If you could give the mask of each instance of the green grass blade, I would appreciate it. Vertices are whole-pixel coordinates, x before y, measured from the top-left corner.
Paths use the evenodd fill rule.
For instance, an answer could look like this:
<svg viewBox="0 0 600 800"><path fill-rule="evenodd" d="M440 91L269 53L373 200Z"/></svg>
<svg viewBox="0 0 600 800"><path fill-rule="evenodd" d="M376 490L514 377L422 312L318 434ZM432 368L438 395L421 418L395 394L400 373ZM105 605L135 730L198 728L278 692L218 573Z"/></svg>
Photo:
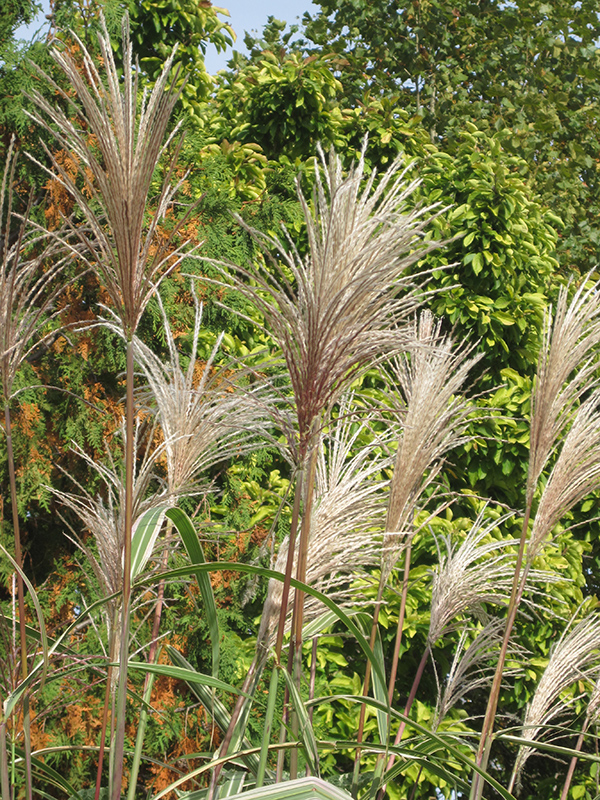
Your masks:
<svg viewBox="0 0 600 800"><path fill-rule="evenodd" d="M581 760L587 760L593 762L600 763L600 756L582 751L577 751L573 749L535 740L529 740L521 737L503 733L498 733L494 738L522 746L529 747L569 758L576 757Z"/></svg>
<svg viewBox="0 0 600 800"><path fill-rule="evenodd" d="M394 709L390 709L391 716L405 722L406 726L415 730L425 738L437 743L455 758L467 767L481 775L500 795L505 800L515 800L513 795L506 790L501 784L449 741L451 734L442 734L434 732ZM371 697L360 695L336 695L318 698L307 703L308 707L338 700L350 701L359 704L364 703L371 706L375 709L379 708L384 710L387 705ZM405 757L410 757L410 752L404 747L390 745L386 746L369 743L369 750L376 752L389 752ZM358 741L339 741L322 743L342 749L349 749L366 746ZM600 760L596 757L592 760Z"/></svg>
<svg viewBox="0 0 600 800"><path fill-rule="evenodd" d="M207 712L213 719L223 734L227 731L231 718L230 712L214 693L205 686L192 680L187 680L187 685L200 701ZM180 652L168 644L166 648L170 658L176 665L193 671L193 667ZM255 754L243 758L244 765L256 776L260 760ZM240 745L246 750L251 749L251 744L248 739L244 737ZM268 772L269 778L273 776Z"/></svg>
<svg viewBox="0 0 600 800"><path fill-rule="evenodd" d="M274 663L272 671L269 688L268 700L263 733L263 740L260 755L258 772L256 778L256 787L262 787L264 780L265 774L273 721L278 687L278 667Z"/></svg>
<svg viewBox="0 0 600 800"><path fill-rule="evenodd" d="M131 554L131 576L132 580L138 576L143 570L152 554L156 541L164 520L166 508L160 507L147 510L135 523L132 531Z"/></svg>
<svg viewBox="0 0 600 800"><path fill-rule="evenodd" d="M218 677L219 663L219 646L220 638L216 604L209 576L205 571L194 571L197 580L202 598L204 603L211 640L212 650L212 673L214 677ZM171 508L166 512L168 517L174 524L180 535L192 564L206 564L204 553L193 524L186 513L177 508Z"/></svg>
<svg viewBox="0 0 600 800"><path fill-rule="evenodd" d="M31 758L31 764L35 771L42 774L47 781L58 788L66 792L68 796L76 795L77 791L59 772L48 765L42 760L32 755ZM18 765L25 755L22 749L16 747L15 751L20 758ZM37 794L37 788L35 793Z"/></svg>
<svg viewBox="0 0 600 800"><path fill-rule="evenodd" d="M42 668L41 685L43 686L45 682L48 670L49 662L49 651L47 634L42 609L35 589L20 566L16 561L4 547L0 544L0 549L10 561L23 580L26 585L34 606L39 628L40 640L42 651ZM9 717L5 710L5 718Z"/></svg>
<svg viewBox="0 0 600 800"><path fill-rule="evenodd" d="M151 664L144 662L129 661L128 665L128 669L137 669L147 673L165 676L178 680L195 682L237 695L242 694L239 690L220 680L211 676L192 670L170 665L156 664Z"/></svg>
<svg viewBox="0 0 600 800"><path fill-rule="evenodd" d="M297 712L299 724L299 734L309 769L313 775L319 776L319 754L313 728L309 718L307 710L296 685L292 677L288 674L287 670L283 670L283 674L290 697L292 705Z"/></svg>

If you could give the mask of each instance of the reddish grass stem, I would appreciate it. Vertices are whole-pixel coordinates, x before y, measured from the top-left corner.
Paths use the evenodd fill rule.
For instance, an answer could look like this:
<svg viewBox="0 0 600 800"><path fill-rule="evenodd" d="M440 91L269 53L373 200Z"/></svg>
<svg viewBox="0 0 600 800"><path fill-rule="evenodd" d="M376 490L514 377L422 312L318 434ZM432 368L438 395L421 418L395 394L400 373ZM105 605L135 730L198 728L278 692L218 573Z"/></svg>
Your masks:
<svg viewBox="0 0 600 800"><path fill-rule="evenodd" d="M9 404L7 399L5 405L5 431L7 447L7 454L14 535L15 559L19 567L23 569L23 562L18 512L17 493L11 419ZM21 654L21 675L23 681L28 675L26 628L24 597L24 582L21 574L17 569L17 589L19 616L19 630ZM29 723L29 706L27 693L23 700L23 720L25 755L26 784L27 798L32 799L31 746Z"/></svg>
<svg viewBox="0 0 600 800"><path fill-rule="evenodd" d="M120 800L122 788L127 688L127 674L129 651L129 635L131 584L131 543L133 516L134 433L134 365L133 342L130 336L127 345L126 402L126 423L125 504L124 545L122 613L122 619L119 661L119 671L116 712L117 724L115 739L114 764L114 776L112 790L112 800Z"/></svg>
<svg viewBox="0 0 600 800"><path fill-rule="evenodd" d="M478 748L476 763L485 770L489 759L491 740L499 698L504 668L511 636L520 602L524 589L528 571L526 568L522 573L522 568L533 499L532 492L527 500L525 515L523 521L520 543L516 563L510 599L509 600L505 630L489 697ZM474 773L470 800L480 800L483 790L484 780L479 773Z"/></svg>

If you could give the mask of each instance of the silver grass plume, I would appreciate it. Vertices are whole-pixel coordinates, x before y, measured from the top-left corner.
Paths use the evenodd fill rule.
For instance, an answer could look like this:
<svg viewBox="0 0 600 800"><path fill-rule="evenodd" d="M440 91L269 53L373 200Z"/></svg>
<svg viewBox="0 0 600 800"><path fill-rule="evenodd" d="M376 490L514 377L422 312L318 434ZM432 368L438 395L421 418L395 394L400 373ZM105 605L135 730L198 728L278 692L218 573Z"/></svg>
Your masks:
<svg viewBox="0 0 600 800"><path fill-rule="evenodd" d="M92 534L96 545L98 556L85 543L80 537L76 537L77 544L88 558L100 586L107 595L120 594L123 583L123 545L125 525L124 512L125 483L121 459L116 459L107 443L105 463L94 459L75 443L73 449L102 480L105 497L92 495L71 478L79 489L78 493L65 492L49 487L62 504L71 509L79 518L84 528ZM133 487L133 520L137 520L149 509L165 503L167 498L165 488L154 486L155 477L154 472L155 463L161 452L161 447L149 453L146 445L153 435L138 418L136 422L134 446L136 468ZM110 600L111 614L121 603L120 597ZM124 449L125 428L123 420L118 432Z"/></svg>
<svg viewBox="0 0 600 800"><path fill-rule="evenodd" d="M161 156L177 135L179 125L165 138L171 115L180 93L177 87L177 74L170 78L174 52L166 61L162 72L149 96L144 91L139 111L139 70L134 68L128 16L123 19L123 67L118 70L104 18L101 17L102 32L97 35L106 82L102 78L84 44L75 36L83 60L83 74L75 60L66 49L51 48L50 53L76 93L76 101L43 72L42 76L66 102L69 112L49 102L37 91L31 97L43 114L29 114L53 136L58 145L71 153L78 164L83 189L46 147L54 172L39 164L63 185L76 201L90 228L89 237L81 229L76 232L89 251L90 259L107 290L127 336L134 333L159 276L165 269L172 270L183 258L182 248L171 249L171 243L186 220L179 222L168 238L156 237L159 223L163 220L181 183L175 180L175 164L181 145L181 139L167 164L155 211L146 219L147 207L153 176Z"/></svg>
<svg viewBox="0 0 600 800"><path fill-rule="evenodd" d="M590 721L597 722L600 717L600 672L596 678L593 689L591 693L586 714Z"/></svg>
<svg viewBox="0 0 600 800"><path fill-rule="evenodd" d="M240 383L244 379L243 370L233 377L230 365L215 368L214 361L222 340L222 334L218 339L208 359L201 369L197 355L202 316L202 308L192 284L195 312L192 347L187 369L183 369L171 327L160 297L157 293L168 350L168 359L163 361L137 337L134 337L134 353L146 379L152 397L148 399L163 434L167 469L168 494L171 502L175 502L179 496L201 492L200 474L213 464L231 456L242 454L255 444L257 432L261 429L258 403L254 401L263 387L245 387L243 396Z"/></svg>
<svg viewBox="0 0 600 800"><path fill-rule="evenodd" d="M406 183L406 170L400 172L402 157L397 159L378 182L373 170L364 185L366 142L358 162L344 177L340 158L332 151L327 160L320 149L321 169L315 165L315 186L312 210L298 183L297 190L308 234L309 252L304 261L288 238L287 246L279 239L248 229L268 258L268 266L255 265L247 269L231 264L221 264L221 269L229 268L228 279L264 316L268 330L281 349L291 381L299 440L295 445L292 430L286 431L298 463L304 461L317 418L337 400L359 373L387 354L400 351L405 339L398 326L417 305L415 290L420 280L408 274L408 268L441 243L423 240L427 219L433 207L410 211L407 201L419 182Z"/></svg>
<svg viewBox="0 0 600 800"><path fill-rule="evenodd" d="M394 392L389 392L390 402L402 419L402 425L391 483L382 572L382 582L386 581L397 560L403 545L403 536L418 502L440 471L445 453L467 440L466 427L473 410L461 394L470 370L479 359L479 355L471 356L472 347L456 347L450 336L441 334L441 321L437 321L429 311L425 309L412 323L407 333L406 353L392 360L388 381L401 387L403 398L399 401Z"/></svg>
<svg viewBox="0 0 600 800"><path fill-rule="evenodd" d="M382 442L370 432L368 417L357 424L350 412L353 397L352 392L341 399L338 418L331 418L317 462L315 499L309 537L306 582L331 596L348 601L342 589L353 577L361 574L364 568L377 564L380 557L381 537L385 515L385 490L387 483L382 472L391 465ZM258 640L261 647L267 647L279 614L282 594L281 581L270 580L262 614ZM288 537L279 548L274 566L275 571L284 572L288 553ZM313 616L324 609L307 597L307 614ZM365 435L369 440L365 445L360 441ZM349 599L356 605L356 593ZM294 568L298 558L294 555Z"/></svg>
<svg viewBox="0 0 600 800"><path fill-rule="evenodd" d="M491 538L492 532L500 527L513 514L509 513L484 523L484 507L457 549L445 536L446 554L439 553L439 563L433 570L430 624L427 639L429 647L434 645L457 617L469 612L480 614L484 604L506 605L509 599L514 570L516 540Z"/></svg>
<svg viewBox="0 0 600 800"><path fill-rule="evenodd" d="M527 551L527 558L529 563L535 558L553 527L565 513L584 497L600 486L600 390L595 390L574 412L571 424L565 436L558 456L542 493L534 520Z"/></svg>
<svg viewBox="0 0 600 800"><path fill-rule="evenodd" d="M6 403L12 398L15 377L21 365L40 345L45 337L43 331L46 326L59 312L55 310L56 301L66 284L56 283L76 251L70 243L65 230L61 230L62 241L46 233L35 233L28 223L33 200L31 196L24 215L16 227L12 225L13 213L13 186L16 163L13 140L11 140L4 169L0 194L0 366L3 398Z"/></svg>
<svg viewBox="0 0 600 800"><path fill-rule="evenodd" d="M503 621L499 619L491 619L473 635L473 630L468 627L463 628L456 647L452 663L444 682L443 690L439 687L433 726L434 731L452 708L468 694L491 683L497 654L502 639Z"/></svg>
<svg viewBox="0 0 600 800"><path fill-rule="evenodd" d="M539 477L582 395L594 380L596 361L593 351L600 342L600 287L598 283L586 289L585 280L574 294L572 301L568 302L568 287L561 287L554 315L551 308L547 313L535 384L532 394L532 408L530 442L530 459L527 483L527 501L531 500Z"/></svg>
<svg viewBox="0 0 600 800"><path fill-rule="evenodd" d="M579 680L589 680L593 672L597 670L600 659L600 613L591 613L581 621L569 632L570 623L551 652L548 663L526 710L522 728L522 736L531 741L537 740L543 730L554 719L568 709L568 702L560 698L562 693ZM527 760L534 751L533 747L521 746L513 769L509 792L518 780Z"/></svg>

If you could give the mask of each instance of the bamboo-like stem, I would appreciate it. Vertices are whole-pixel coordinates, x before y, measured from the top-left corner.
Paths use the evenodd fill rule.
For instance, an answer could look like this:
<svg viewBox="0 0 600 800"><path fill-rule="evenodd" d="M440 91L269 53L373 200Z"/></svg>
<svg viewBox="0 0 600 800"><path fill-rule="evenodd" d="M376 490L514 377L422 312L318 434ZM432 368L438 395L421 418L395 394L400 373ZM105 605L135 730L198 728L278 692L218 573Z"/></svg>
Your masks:
<svg viewBox="0 0 600 800"><path fill-rule="evenodd" d="M390 706L392 703L395 686L403 628L407 603L408 581L410 571L412 538L415 534L411 534L407 545L405 557L401 603L395 641L395 644L388 687L388 695ZM353 783L357 785L358 776L357 763L355 760L355 772ZM429 648L428 646L423 656L423 668L424 668ZM404 723L402 723L399 733L400 739L404 729ZM364 719L364 703L361 709L361 719ZM393 755L390 759L390 768L394 762ZM409 710L412 705L413 699L407 705ZM384 759L383 753L379 757L379 759ZM373 642L370 647L373 648Z"/></svg>
<svg viewBox="0 0 600 800"><path fill-rule="evenodd" d="M388 694L389 702L391 705L393 698L401 643L406 610L409 576L410 572L412 541L414 534L411 534L408 540L405 555L401 601L393 656L388 687Z"/></svg>
<svg viewBox="0 0 600 800"><path fill-rule="evenodd" d="M376 603L374 611L369 643L372 651L375 643L379 616L382 602L383 586L380 580ZM351 793L354 798L357 798L360 766L361 749L360 746L356 750L355 755ZM360 709L359 722L357 733L357 739L358 745L362 743L366 713L366 704L363 702ZM367 697L369 692L371 671L371 662L367 661L363 686L363 697Z"/></svg>
<svg viewBox="0 0 600 800"><path fill-rule="evenodd" d="M318 448L313 439L308 465L308 472L305 490L306 494L302 515L302 522L300 532L296 576L298 581L305 583L306 579L307 559L311 528L311 522L314 493ZM296 589L294 595L292 626L292 637L290 645L293 656L292 667L292 676L299 690L300 688L302 669L302 631L304 616L304 605L305 595L302 590ZM290 750L290 780L296 780L298 773L298 748ZM297 709L291 708L291 729L294 740L298 741L299 725Z"/></svg>
<svg viewBox="0 0 600 800"><path fill-rule="evenodd" d="M12 433L12 424L8 399L5 399L4 409L8 464L12 515L14 535L15 559L20 568L23 568L23 562L18 511L16 479ZM26 680L28 672L25 610L24 599L24 582L21 574L17 570L17 590L19 617L19 629L21 656L21 674L22 680ZM23 721L25 756L26 786L27 798L31 800L32 796L31 751L29 716L29 702L26 694L23 701Z"/></svg>
<svg viewBox="0 0 600 800"><path fill-rule="evenodd" d="M573 756L570 763L565 780L560 800L567 800L568 795L571 783L578 760L578 756ZM586 732L590 721L589 715L585 720L580 734L575 747L575 750L578 754L581 750Z"/></svg>
<svg viewBox="0 0 600 800"><path fill-rule="evenodd" d="M595 778L596 788L596 795L600 794L600 777L597 770ZM600 755L598 743L598 739L597 735L594 738L594 746L595 754L597 757ZM597 734L597 730L596 733Z"/></svg>
<svg viewBox="0 0 600 800"><path fill-rule="evenodd" d="M301 468L297 475L289 541L288 554L284 581L275 649L275 663L279 666L283 642L293 567L293 558L299 520L303 472ZM244 704L244 696L251 684L256 670L261 671L264 664L266 652L256 654L246 676L242 689L242 693L238 697L232 713L230 723L220 747L220 757L226 757L234 729ZM222 768L219 764L213 771L209 788L208 800L213 797ZM278 768L279 766L279 758L284 756L284 750L280 750L278 754ZM284 702L284 718L287 702L287 690Z"/></svg>
<svg viewBox="0 0 600 800"><path fill-rule="evenodd" d="M428 643L423 653L416 673L413 682L405 707L404 712L405 717L409 715L426 665L431 651L431 645ZM395 738L394 744L397 745L400 743L405 727L406 723L402 721ZM388 770L393 765L395 757L391 755Z"/></svg>
<svg viewBox="0 0 600 800"><path fill-rule="evenodd" d="M137 784L137 779L142 753L145 731L148 715L148 707L151 697L155 674L148 673L146 678L143 696L143 703L140 711L140 715L133 758L132 768L130 773L128 789L127 800L135 800Z"/></svg>
<svg viewBox="0 0 600 800"><path fill-rule="evenodd" d="M283 773L285 758L285 747L284 747L286 740L286 730L289 707L289 690L286 684L284 696L283 710L278 742L280 746L277 756L276 775L276 783L280 783L283 778Z"/></svg>
<svg viewBox="0 0 600 800"><path fill-rule="evenodd" d="M222 741L219 753L219 758L222 759L227 756L229 747L233 736L234 730L242 710L245 701L247 701L253 681L258 679L264 665L264 655L257 653L254 658L245 678L244 683L233 710L228 728ZM216 789L218 780L225 762L221 762L214 769L211 776L207 800L212 800Z"/></svg>
<svg viewBox="0 0 600 800"><path fill-rule="evenodd" d="M112 667L109 663L107 670L106 687L104 701L99 750L96 783L94 800L99 800L102 781L103 766L105 746L111 693L112 671Z"/></svg>
<svg viewBox="0 0 600 800"><path fill-rule="evenodd" d="M290 711L289 702L289 688L286 682L285 688L282 717L279 736L279 745L285 744L287 736L287 727L289 720ZM278 752L277 766L276 771L276 784L282 781L286 749L282 747ZM291 646L288 651L288 658L287 669L289 675L291 673L293 661L293 650ZM290 760L292 757L293 749L290 752Z"/></svg>
<svg viewBox="0 0 600 800"><path fill-rule="evenodd" d="M155 673L147 673L145 678L143 696L143 704L140 714L133 761L129 780L128 795L128 800L135 800L135 791L148 715L147 706L150 702ZM165 579L161 578L159 582L152 629L150 648L148 658L148 663L153 664L157 660L158 652L158 642L164 597ZM171 535L173 524L168 518L163 552L161 560L162 571L165 571L168 563L168 543Z"/></svg>
<svg viewBox="0 0 600 800"><path fill-rule="evenodd" d="M316 670L317 651L318 643L318 637L314 635L312 642L310 675L309 688L309 701L313 701L315 692ZM308 712L309 720L312 724L314 708L311 706Z"/></svg>
<svg viewBox="0 0 600 800"><path fill-rule="evenodd" d="M23 568L23 563L18 512L16 478L12 434L12 427L10 411L8 401L5 401L5 425L9 478L11 497L11 504L14 535L15 558L19 567ZM19 629L21 653L21 676L24 681L28 675L27 660L26 630L24 598L24 583L21 575L17 570L17 592L19 616Z"/></svg>
<svg viewBox="0 0 600 800"><path fill-rule="evenodd" d="M306 582L307 559L311 529L311 520L314 497L315 480L318 451L318 445L313 441L313 445L309 456L308 473L305 490L306 492L305 501L302 513L302 522L300 532L296 577L301 584ZM296 588L294 596L292 631L292 639L296 662L301 659L302 637L302 632L304 617L304 592ZM300 676L298 675L298 685Z"/></svg>
<svg viewBox="0 0 600 800"><path fill-rule="evenodd" d="M415 674L409 695L404 710L404 716L408 718L426 665L431 651L431 643L428 642L423 653L416 673ZM394 741L394 747L399 745L406 726L405 720L402 720ZM393 753L389 758L386 769L389 773L394 764L396 756ZM385 783L379 790L377 796L377 800L384 800L386 789Z"/></svg>
<svg viewBox="0 0 600 800"><path fill-rule="evenodd" d="M10 800L10 786L8 768L8 758L6 742L6 722L3 722L0 726L0 784L2 796L2 800Z"/></svg>
<svg viewBox="0 0 600 800"><path fill-rule="evenodd" d="M129 649L129 636L131 581L131 544L133 517L134 436L134 360L133 341L130 335L127 346L126 397L125 499L124 544L122 614L122 623L119 662L119 670L116 712L116 727L114 752L115 764L111 794L112 800L120 800L122 786L127 688L127 680Z"/></svg>
<svg viewBox="0 0 600 800"><path fill-rule="evenodd" d="M420 778L423 771L423 767L421 766L415 780L409 797L408 800L415 800L416 792L417 791Z"/></svg>
<svg viewBox="0 0 600 800"><path fill-rule="evenodd" d="M275 650L276 661L279 663L282 649L285 627L285 622L287 614L291 581L293 569L294 553L298 527L303 479L303 471L302 467L298 472L296 483L288 548L285 577L283 585Z"/></svg>
<svg viewBox="0 0 600 800"><path fill-rule="evenodd" d="M508 606L506 625L486 710L476 758L476 764L485 770L489 759L491 741L501 686L505 661L514 624L527 577L528 569L522 570L525 549L533 500L533 492L530 491L527 500L511 593ZM483 790L484 780L479 773L474 773L471 790L470 800L480 800Z"/></svg>

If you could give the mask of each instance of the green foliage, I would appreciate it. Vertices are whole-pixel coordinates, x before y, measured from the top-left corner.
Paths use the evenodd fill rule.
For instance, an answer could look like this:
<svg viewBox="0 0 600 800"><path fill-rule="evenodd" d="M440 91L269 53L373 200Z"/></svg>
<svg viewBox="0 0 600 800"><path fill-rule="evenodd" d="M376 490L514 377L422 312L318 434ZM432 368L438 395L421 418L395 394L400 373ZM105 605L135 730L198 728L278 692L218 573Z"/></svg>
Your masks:
<svg viewBox="0 0 600 800"><path fill-rule="evenodd" d="M212 89L212 81L204 66L204 55L209 44L214 45L219 53L233 43L235 36L229 24L220 19L219 15L228 13L205 0L130 0L128 4L131 17L133 42L142 67L147 73L151 81L157 80L165 62L176 44L178 49L175 61L175 69L179 69L179 81L186 81L181 100L183 109L193 116L198 114L198 109Z"/></svg>
<svg viewBox="0 0 600 800"><path fill-rule="evenodd" d="M425 165L424 183L428 201L436 200L451 209L439 222L438 235L454 239L427 264L434 268L449 263L454 266L434 274L433 286L442 290L430 303L435 313L448 319L459 338L477 339L484 356L481 365L495 385L499 382L501 371L506 368L530 375L536 364L540 331L552 277L559 266L554 256L557 235L551 224L555 219L532 194L523 177L527 168L522 159L510 155L505 148L506 135L496 134L491 137L468 125L469 130L461 133L450 153L442 153Z"/></svg>
<svg viewBox="0 0 600 800"><path fill-rule="evenodd" d="M269 159L276 159L283 155L292 159L305 158L313 154L317 142L326 147L338 143L338 130L342 117L336 101L342 86L336 77L329 57L316 55L304 58L300 53L274 52L267 50L234 72L220 75L213 100L204 109L198 122L218 140L227 140L258 144Z"/></svg>
<svg viewBox="0 0 600 800"><path fill-rule="evenodd" d="M345 95L344 105L357 106L366 88L374 83L382 94L397 97L398 106L420 115L433 140L442 142L445 150L470 121L481 129L506 131L505 147L526 161L529 178L544 201L565 224L559 248L567 263L584 271L598 259L598 89L600 82L599 20L592 0L543 3L520 0L509 4L499 0L447 2L443 0L412 3L396 0L373 4L363 0L319 0L320 12L305 16L307 38L316 51L338 54Z"/></svg>
<svg viewBox="0 0 600 800"><path fill-rule="evenodd" d="M3 5L0 15L0 45L3 45L11 39L14 32L22 23L29 24L38 8L32 0L8 0Z"/></svg>

